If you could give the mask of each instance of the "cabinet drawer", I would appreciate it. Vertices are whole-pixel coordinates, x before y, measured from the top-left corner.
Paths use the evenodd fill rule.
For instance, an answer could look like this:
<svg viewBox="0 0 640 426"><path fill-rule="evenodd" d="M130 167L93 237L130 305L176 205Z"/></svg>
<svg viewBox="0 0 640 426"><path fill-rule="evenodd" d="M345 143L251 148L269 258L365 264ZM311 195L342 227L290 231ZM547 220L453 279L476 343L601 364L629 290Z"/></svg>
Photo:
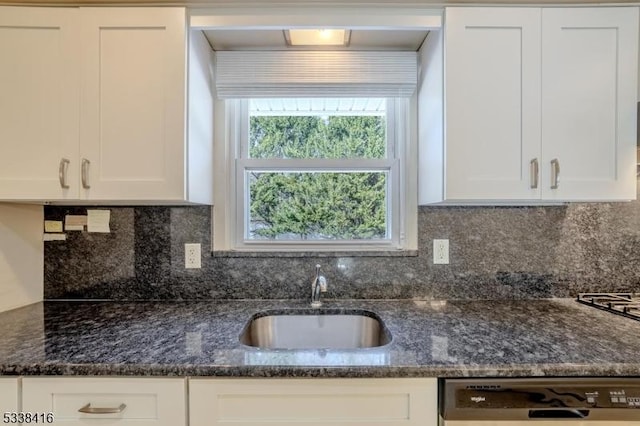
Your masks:
<svg viewBox="0 0 640 426"><path fill-rule="evenodd" d="M0 378L0 414L7 412L18 412L18 378Z"/></svg>
<svg viewBox="0 0 640 426"><path fill-rule="evenodd" d="M190 384L190 414L191 426L250 426L283 424L302 425L349 425L408 426L412 425L433 426L437 425L436 392L436 379L237 379L191 379Z"/></svg>
<svg viewBox="0 0 640 426"><path fill-rule="evenodd" d="M23 411L34 412L53 412L56 421L71 425L104 424L105 419L109 420L109 424L145 426L182 426L186 425L185 383L184 379L164 379L146 378L142 379L100 378L24 378L23 383ZM100 409L109 409L107 413L99 413Z"/></svg>

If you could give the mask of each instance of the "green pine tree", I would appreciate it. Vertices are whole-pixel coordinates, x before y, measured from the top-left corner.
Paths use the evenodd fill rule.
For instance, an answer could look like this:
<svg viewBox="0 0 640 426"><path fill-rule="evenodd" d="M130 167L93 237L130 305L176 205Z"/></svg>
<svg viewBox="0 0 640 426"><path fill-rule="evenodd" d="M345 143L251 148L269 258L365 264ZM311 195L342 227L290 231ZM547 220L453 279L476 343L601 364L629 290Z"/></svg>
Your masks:
<svg viewBox="0 0 640 426"><path fill-rule="evenodd" d="M252 174L250 182L250 214L254 236L259 238L320 239L361 239L384 238L386 233L386 174L377 172L337 173L320 172L314 173L282 173L264 172ZM314 158L385 158L385 125L384 118L375 116L331 116L325 119L315 116L267 116L263 117L251 117L249 149L251 158L283 158L287 159Z"/></svg>

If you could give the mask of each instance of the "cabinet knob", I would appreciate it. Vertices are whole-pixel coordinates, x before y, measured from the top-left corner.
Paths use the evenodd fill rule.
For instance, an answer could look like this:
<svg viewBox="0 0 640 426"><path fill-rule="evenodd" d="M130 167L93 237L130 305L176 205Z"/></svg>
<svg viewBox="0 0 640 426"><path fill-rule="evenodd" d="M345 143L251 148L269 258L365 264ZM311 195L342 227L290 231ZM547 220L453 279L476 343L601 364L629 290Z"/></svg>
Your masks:
<svg viewBox="0 0 640 426"><path fill-rule="evenodd" d="M67 171L70 160L66 159L67 158L62 158L59 164L59 180L61 188L65 189L69 189L69 185L67 183Z"/></svg>

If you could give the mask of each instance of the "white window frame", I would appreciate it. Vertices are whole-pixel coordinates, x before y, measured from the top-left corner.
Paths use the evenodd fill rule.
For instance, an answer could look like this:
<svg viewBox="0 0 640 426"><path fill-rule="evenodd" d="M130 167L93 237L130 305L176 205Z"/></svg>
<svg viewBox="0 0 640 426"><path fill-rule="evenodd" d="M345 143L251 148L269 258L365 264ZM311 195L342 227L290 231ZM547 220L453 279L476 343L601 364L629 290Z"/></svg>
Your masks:
<svg viewBox="0 0 640 426"><path fill-rule="evenodd" d="M413 99L397 98L387 98L387 159L248 159L249 99L238 99L222 101L225 118L217 121L218 126L224 123L224 130L218 129L216 140L216 158L224 161L216 161L216 176L214 184L213 235L213 251L263 252L300 251L305 252L382 251L415 250L417 243L416 233L417 209L416 184L409 184L416 181L416 167L409 154L413 150L415 135L412 129L415 111ZM337 171L387 171L387 225L389 238L381 240L250 240L245 237L248 227L248 215L244 211L249 202L248 184L245 180L246 170L272 171Z"/></svg>

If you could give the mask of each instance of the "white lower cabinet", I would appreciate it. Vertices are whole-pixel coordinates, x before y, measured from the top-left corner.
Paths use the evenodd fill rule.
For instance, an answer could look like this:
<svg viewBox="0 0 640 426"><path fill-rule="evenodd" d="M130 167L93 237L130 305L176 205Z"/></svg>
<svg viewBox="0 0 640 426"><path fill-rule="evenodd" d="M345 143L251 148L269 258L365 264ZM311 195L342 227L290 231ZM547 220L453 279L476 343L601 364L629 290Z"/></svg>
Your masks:
<svg viewBox="0 0 640 426"><path fill-rule="evenodd" d="M80 378L41 377L37 378L23 378L23 390L22 411L32 413L53 413L56 423L63 423L69 425L89 425L96 424L148 426L186 426L186 379L182 378L169 379L163 378Z"/></svg>
<svg viewBox="0 0 640 426"><path fill-rule="evenodd" d="M420 426L436 426L438 422L437 405L437 379L411 379L190 379L189 384L189 398L190 426L218 426L229 425L238 426L283 425L333 425Z"/></svg>
<svg viewBox="0 0 640 426"><path fill-rule="evenodd" d="M437 399L437 378L385 379L255 379L233 378L132 378L110 377L24 377L22 381L22 406L19 405L18 379L0 379L0 412L37 413L44 416L51 413L55 422L69 425L170 426L252 426L269 425L340 426L353 425L400 426L436 426L438 422Z"/></svg>
<svg viewBox="0 0 640 426"><path fill-rule="evenodd" d="M10 413L17 412L19 407L18 403L19 397L18 382L18 378L0 378L0 415L4 415L4 413ZM4 420L0 420L0 424L1 422Z"/></svg>

